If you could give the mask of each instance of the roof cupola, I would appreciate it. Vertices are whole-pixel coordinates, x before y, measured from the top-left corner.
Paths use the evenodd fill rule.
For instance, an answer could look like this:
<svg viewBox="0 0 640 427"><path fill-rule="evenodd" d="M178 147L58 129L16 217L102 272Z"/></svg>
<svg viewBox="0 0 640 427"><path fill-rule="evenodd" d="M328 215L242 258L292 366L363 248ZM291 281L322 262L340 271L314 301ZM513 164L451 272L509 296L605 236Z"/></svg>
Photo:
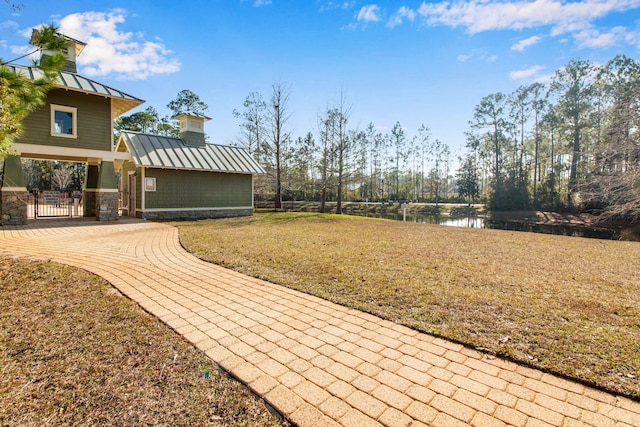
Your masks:
<svg viewBox="0 0 640 427"><path fill-rule="evenodd" d="M77 68L76 63L77 57L81 54L82 50L86 47L86 43L77 40L62 34L61 35L67 42L67 46L61 50L66 58L66 62L63 66L61 71L64 71L73 73L77 73ZM31 39L31 43L34 44L34 39L38 33L39 29L33 29ZM42 52L42 56L51 56L51 52L46 50Z"/></svg>
<svg viewBox="0 0 640 427"><path fill-rule="evenodd" d="M194 145L205 146L206 142L205 141L204 122L211 120L210 118L198 113L186 112L173 117L174 120L178 120L180 124L179 133L179 137L187 144Z"/></svg>

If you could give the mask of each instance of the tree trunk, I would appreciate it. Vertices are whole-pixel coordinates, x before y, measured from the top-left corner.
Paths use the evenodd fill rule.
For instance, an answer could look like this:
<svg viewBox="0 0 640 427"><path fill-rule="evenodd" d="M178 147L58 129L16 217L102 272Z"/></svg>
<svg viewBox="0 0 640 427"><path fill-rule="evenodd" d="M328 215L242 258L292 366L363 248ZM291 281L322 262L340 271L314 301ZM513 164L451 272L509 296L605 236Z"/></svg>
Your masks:
<svg viewBox="0 0 640 427"><path fill-rule="evenodd" d="M574 120L573 151L570 170L570 175L568 185L568 202L571 203L573 194L577 187L577 171L580 160L580 131L578 125L578 120L576 117Z"/></svg>

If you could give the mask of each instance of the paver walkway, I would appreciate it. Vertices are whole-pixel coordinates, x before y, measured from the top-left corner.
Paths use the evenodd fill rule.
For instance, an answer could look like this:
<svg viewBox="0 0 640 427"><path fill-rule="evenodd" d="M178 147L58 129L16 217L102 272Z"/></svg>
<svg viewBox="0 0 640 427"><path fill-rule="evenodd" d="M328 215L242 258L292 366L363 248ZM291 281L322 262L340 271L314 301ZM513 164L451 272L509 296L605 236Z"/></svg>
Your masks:
<svg viewBox="0 0 640 427"><path fill-rule="evenodd" d="M300 426L450 426L463 425L486 426L578 426L640 426L640 403L599 391L475 351L352 309L348 309L315 297L245 276L199 260L183 250L179 243L177 229L165 224L125 219L109 223L75 219L69 220L32 221L28 226L0 228L0 254L51 260L80 267L104 277L122 292L187 338L216 362L246 384L288 418Z"/></svg>

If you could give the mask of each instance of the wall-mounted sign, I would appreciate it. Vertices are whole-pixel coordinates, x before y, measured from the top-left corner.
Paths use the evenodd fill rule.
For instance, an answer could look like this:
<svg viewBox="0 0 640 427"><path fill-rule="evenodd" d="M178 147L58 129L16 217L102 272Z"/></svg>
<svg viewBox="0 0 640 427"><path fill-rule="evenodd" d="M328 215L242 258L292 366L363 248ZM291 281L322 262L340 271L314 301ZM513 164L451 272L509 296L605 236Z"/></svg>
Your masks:
<svg viewBox="0 0 640 427"><path fill-rule="evenodd" d="M154 177L148 177L144 179L145 187L145 191L148 192L155 192L156 190L156 178Z"/></svg>
<svg viewBox="0 0 640 427"><path fill-rule="evenodd" d="M56 205L60 204L60 192L58 191L50 191L44 190L46 191L42 191L43 199L43 203L49 205Z"/></svg>

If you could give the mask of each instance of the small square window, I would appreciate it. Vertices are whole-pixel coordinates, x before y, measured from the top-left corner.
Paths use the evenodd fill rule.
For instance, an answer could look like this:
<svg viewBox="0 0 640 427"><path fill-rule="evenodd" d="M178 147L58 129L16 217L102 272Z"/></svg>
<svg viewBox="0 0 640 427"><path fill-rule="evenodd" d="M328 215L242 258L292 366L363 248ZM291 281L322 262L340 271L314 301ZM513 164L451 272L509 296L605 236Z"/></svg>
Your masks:
<svg viewBox="0 0 640 427"><path fill-rule="evenodd" d="M154 177L146 177L145 180L145 191L148 192L155 192L156 190L156 178Z"/></svg>
<svg viewBox="0 0 640 427"><path fill-rule="evenodd" d="M77 108L55 105L51 105L51 135L53 136L71 138L77 138Z"/></svg>

